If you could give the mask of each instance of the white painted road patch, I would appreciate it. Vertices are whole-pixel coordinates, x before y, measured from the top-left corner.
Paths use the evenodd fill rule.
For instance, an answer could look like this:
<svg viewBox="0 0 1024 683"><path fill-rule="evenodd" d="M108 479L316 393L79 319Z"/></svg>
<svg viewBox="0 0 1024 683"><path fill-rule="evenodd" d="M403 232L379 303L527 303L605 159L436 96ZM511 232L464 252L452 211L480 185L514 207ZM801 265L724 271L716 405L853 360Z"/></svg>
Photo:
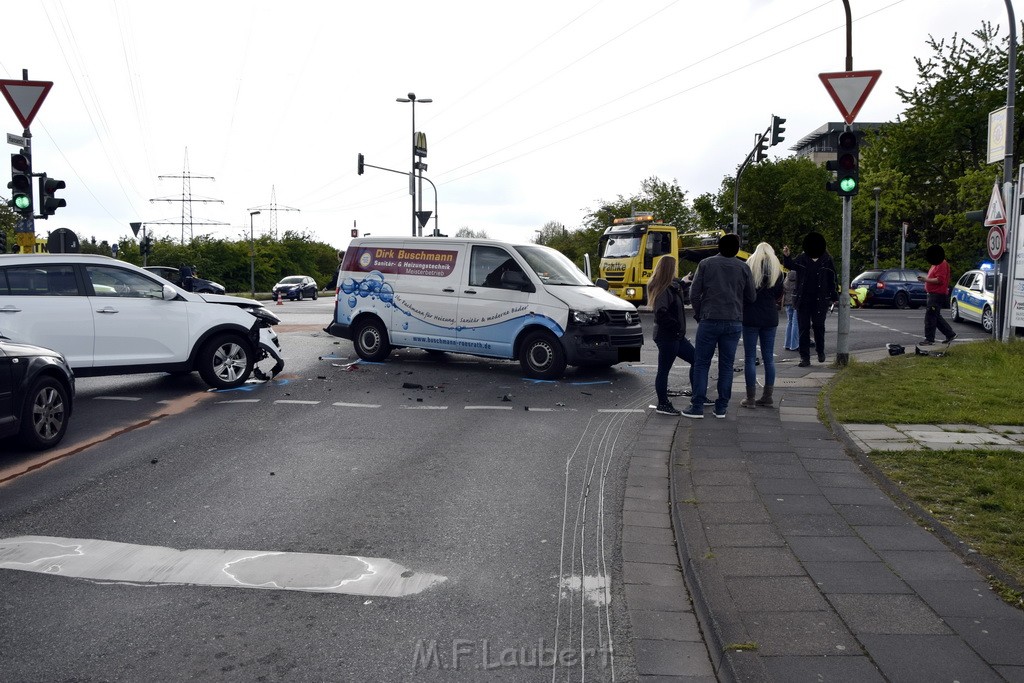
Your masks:
<svg viewBox="0 0 1024 683"><path fill-rule="evenodd" d="M355 556L267 551L204 549L181 550L165 547L137 545L104 540L33 536L22 536L0 540L0 568L49 574L107 582L178 585L182 584L397 597L416 594L447 579L442 576L414 572L387 559Z"/></svg>

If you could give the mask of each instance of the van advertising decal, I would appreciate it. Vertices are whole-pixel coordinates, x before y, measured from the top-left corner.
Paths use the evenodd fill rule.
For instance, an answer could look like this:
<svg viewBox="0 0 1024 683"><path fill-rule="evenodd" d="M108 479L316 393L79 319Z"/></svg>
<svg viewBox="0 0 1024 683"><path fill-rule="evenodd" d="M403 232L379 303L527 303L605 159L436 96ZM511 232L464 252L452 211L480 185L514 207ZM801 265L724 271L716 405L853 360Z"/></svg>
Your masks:
<svg viewBox="0 0 1024 683"><path fill-rule="evenodd" d="M394 322L397 330L414 335L442 334L445 338L415 337L414 341L437 347L452 347L469 352L495 353L497 346L506 347L511 354L511 343L523 326L533 323L541 324L560 337L564 333L563 327L546 316L534 313L523 303L510 303L479 317L454 319L435 311L424 310L397 294L382 272L373 270L363 278L346 277L340 284L341 295L338 299L338 322L352 322L359 310L391 309L405 318ZM456 333L447 337L446 333Z"/></svg>
<svg viewBox="0 0 1024 683"><path fill-rule="evenodd" d="M373 248L359 247L351 260L345 258L352 270L368 273L375 271L385 274L439 277L446 277L453 272L456 264L458 252L454 250L432 249L408 249L397 247L379 247Z"/></svg>

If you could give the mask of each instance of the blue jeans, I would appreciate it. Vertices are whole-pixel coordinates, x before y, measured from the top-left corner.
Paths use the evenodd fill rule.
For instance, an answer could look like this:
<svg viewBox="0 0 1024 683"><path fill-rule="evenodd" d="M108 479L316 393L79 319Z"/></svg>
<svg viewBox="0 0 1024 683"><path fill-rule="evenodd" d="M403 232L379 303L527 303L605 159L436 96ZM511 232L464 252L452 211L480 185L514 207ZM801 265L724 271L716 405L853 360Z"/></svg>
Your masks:
<svg viewBox="0 0 1024 683"><path fill-rule="evenodd" d="M711 361L717 348L718 354L718 375L717 386L718 396L715 402L715 412L724 412L728 406L733 380L735 354L742 332L742 325L741 321L723 320L703 320L699 323L696 338L693 383L692 410L703 413L704 403L707 393Z"/></svg>
<svg viewBox="0 0 1024 683"><path fill-rule="evenodd" d="M669 403L668 394L668 375L674 362L677 357L687 362L690 366L689 374L691 387L693 382L694 346L685 337L680 339L655 340L658 350L658 367L655 382L655 388L659 405Z"/></svg>
<svg viewBox="0 0 1024 683"><path fill-rule="evenodd" d="M786 306L787 322L784 347L790 350L797 350L799 347L799 330L796 309L791 305Z"/></svg>
<svg viewBox="0 0 1024 683"><path fill-rule="evenodd" d="M756 368L757 346L760 342L761 354L765 371L765 387L774 386L776 371L774 359L774 346L777 327L773 326L762 328L743 326L743 341L745 357L744 368L745 383L748 388L756 386Z"/></svg>

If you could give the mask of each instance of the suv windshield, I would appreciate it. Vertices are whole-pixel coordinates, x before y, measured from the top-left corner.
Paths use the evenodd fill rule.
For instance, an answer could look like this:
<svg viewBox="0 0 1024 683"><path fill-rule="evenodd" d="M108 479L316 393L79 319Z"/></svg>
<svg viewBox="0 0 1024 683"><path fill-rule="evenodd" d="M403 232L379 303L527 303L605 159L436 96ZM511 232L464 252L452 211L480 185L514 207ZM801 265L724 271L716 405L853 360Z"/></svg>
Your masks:
<svg viewBox="0 0 1024 683"><path fill-rule="evenodd" d="M560 252L544 246L519 246L515 249L526 261L545 285L553 285L593 286L584 274L575 264Z"/></svg>
<svg viewBox="0 0 1024 683"><path fill-rule="evenodd" d="M298 284L302 282L303 278L299 276L291 276L285 278L281 280L280 284Z"/></svg>

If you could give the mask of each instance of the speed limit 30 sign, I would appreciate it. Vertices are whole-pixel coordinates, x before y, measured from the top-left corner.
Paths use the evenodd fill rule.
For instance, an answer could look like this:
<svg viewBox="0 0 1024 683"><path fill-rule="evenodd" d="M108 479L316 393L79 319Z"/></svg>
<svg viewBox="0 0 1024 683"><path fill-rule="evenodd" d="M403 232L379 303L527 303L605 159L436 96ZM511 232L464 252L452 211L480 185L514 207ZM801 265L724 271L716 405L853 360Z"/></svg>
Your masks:
<svg viewBox="0 0 1024 683"><path fill-rule="evenodd" d="M1005 239L1005 234L1001 225L992 225L988 233L987 242L988 255L993 260L997 260L1001 258L1005 252L1006 248Z"/></svg>

